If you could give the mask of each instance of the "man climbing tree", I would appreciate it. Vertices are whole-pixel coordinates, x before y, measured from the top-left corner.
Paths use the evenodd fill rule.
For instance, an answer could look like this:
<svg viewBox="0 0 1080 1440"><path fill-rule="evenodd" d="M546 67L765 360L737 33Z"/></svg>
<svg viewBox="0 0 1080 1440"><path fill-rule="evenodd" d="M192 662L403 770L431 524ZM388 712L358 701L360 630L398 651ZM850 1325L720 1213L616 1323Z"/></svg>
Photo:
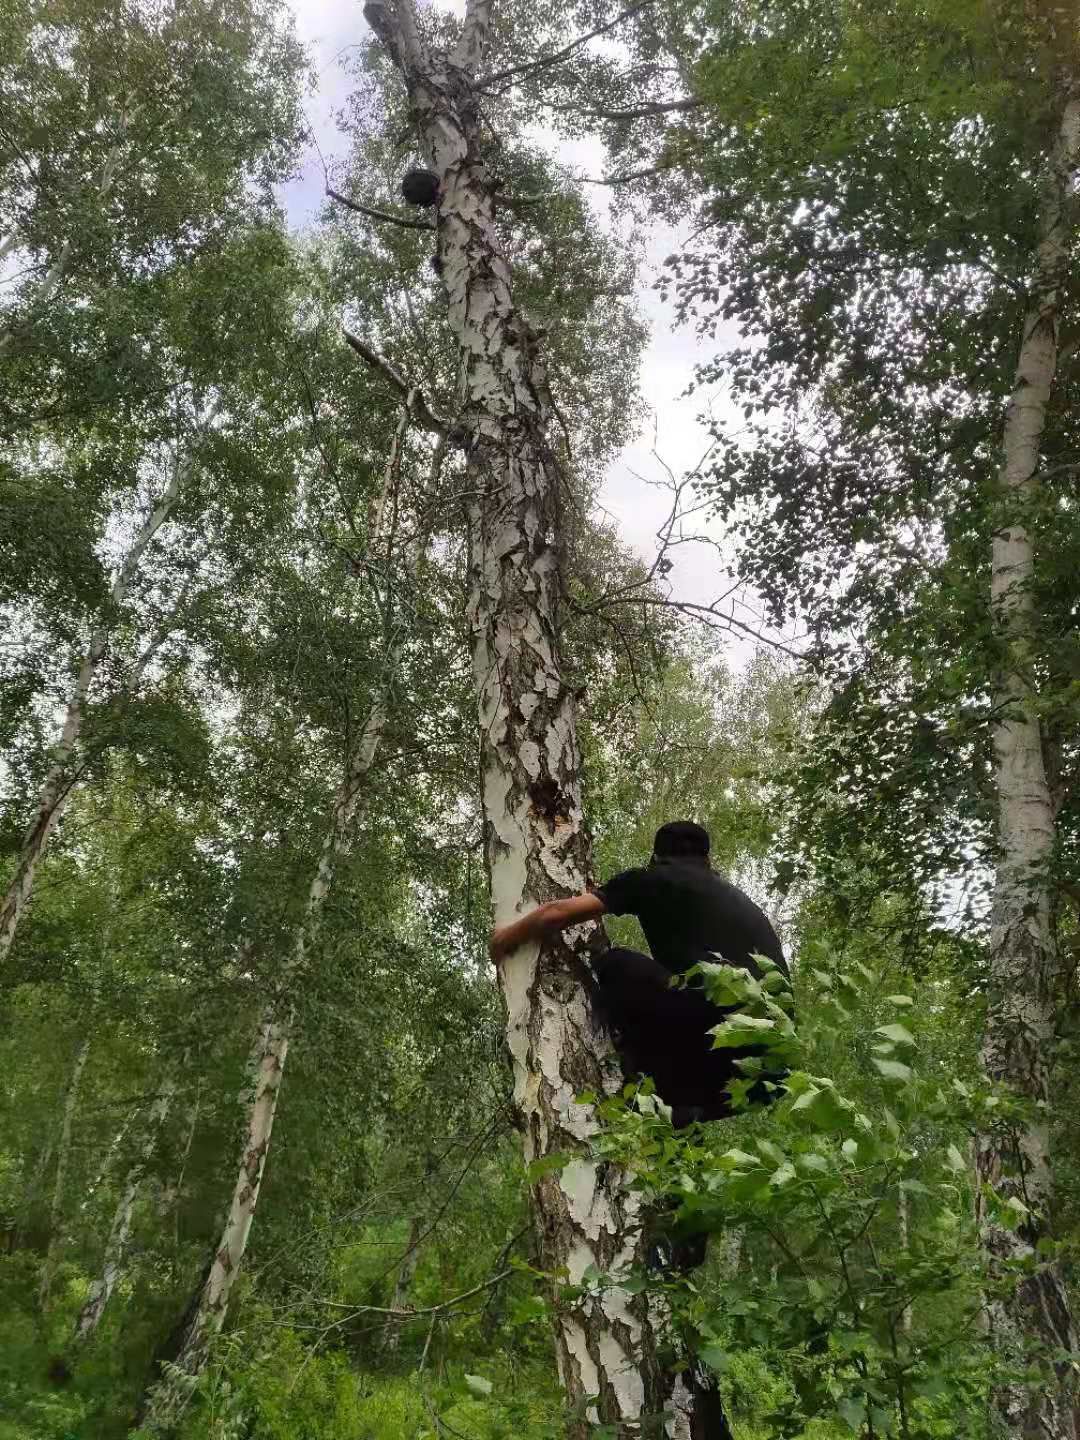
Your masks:
<svg viewBox="0 0 1080 1440"><path fill-rule="evenodd" d="M584 891L589 869L573 693L564 681L558 633L561 473L551 437L556 417L538 337L517 304L496 217L498 180L485 163L489 148L481 100L492 27L491 0L470 0L455 44L441 44L420 21L412 0L369 0L364 15L403 78L413 121L434 180L424 198L435 201L436 261L461 362L460 409L454 424L466 455L470 570L469 618L478 716L485 843L495 919L504 925L524 910ZM687 1392L660 1364L649 1302L615 1285L596 1291L580 1285L587 1271L618 1276L643 1261L645 1244L640 1201L616 1167L596 1162L586 1148L596 1126L589 1106L576 1103L581 1092L603 1093L621 1080L610 1042L587 994L589 933L580 928L575 936L545 935L541 944L525 944L500 967L519 1123L529 1164L553 1155L572 1157L565 1165L544 1168L533 1183L533 1210L545 1271L569 1278L571 1290L553 1290L557 1357L575 1440L582 1440L598 1422L618 1435L639 1435L673 1404L685 1414L693 1405Z"/></svg>
<svg viewBox="0 0 1080 1440"><path fill-rule="evenodd" d="M738 1062L756 1051L712 1048L709 1032L725 1015L696 984L672 989L672 979L704 961L720 960L761 977L753 955L764 955L788 974L780 943L767 917L744 893L709 867L709 833L691 821L665 823L657 832L648 867L623 871L593 892L544 905L492 934L489 951L497 962L531 940L536 941L605 914L638 916L652 951L651 955L613 946L594 960L603 1010L621 1039L620 1053L625 1073L650 1075L680 1128L694 1121L720 1119L732 1112L727 1086L739 1073ZM760 1081L749 1094L754 1100L768 1098Z"/></svg>

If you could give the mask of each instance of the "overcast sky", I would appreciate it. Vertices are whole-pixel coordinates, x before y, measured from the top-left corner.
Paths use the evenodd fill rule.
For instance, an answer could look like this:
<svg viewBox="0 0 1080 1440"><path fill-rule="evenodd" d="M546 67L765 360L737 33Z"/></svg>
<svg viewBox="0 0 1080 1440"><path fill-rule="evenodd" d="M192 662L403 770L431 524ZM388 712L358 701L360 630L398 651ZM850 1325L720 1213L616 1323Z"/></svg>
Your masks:
<svg viewBox="0 0 1080 1440"><path fill-rule="evenodd" d="M686 398L695 363L736 338L733 331L699 344L689 329L675 329L671 308L661 305L652 287L659 264L678 246L679 233L659 225L649 237L639 285L639 303L652 335L644 357L641 388L652 412L647 424L610 467L601 497L602 507L614 517L626 542L648 560L655 554L655 535L669 508L670 498L662 486L667 465L679 476L699 462L709 437L697 418L708 399L702 392ZM334 124L334 115L343 106L353 85L342 63L367 32L360 0L292 0L299 37L308 50L317 74L317 89L306 102L307 115L327 163L344 152L347 143ZM674 552L675 566L669 578L675 599L708 604L727 588L718 555L708 546L685 546ZM322 201L323 173L319 152L313 145L305 156L299 177L283 188L281 197L291 224L299 229L313 220ZM563 159L593 173L600 173L603 158L599 146L576 146L571 155L552 138L552 147ZM741 664L754 649L752 642L732 638L729 648L730 663ZM588 197L602 219L607 220L607 192L597 187ZM755 621L754 608L741 606L735 613L747 623Z"/></svg>

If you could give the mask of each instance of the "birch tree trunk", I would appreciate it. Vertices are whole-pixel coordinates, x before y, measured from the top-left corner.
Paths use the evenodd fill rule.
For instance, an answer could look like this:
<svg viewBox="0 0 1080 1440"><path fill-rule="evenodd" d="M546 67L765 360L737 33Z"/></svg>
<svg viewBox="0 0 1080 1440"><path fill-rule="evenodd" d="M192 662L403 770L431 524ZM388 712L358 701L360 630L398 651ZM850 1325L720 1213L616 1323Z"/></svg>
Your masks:
<svg viewBox="0 0 1080 1440"><path fill-rule="evenodd" d="M83 1199L79 1211L84 1212L89 1208L94 1196L104 1181L114 1158L121 1146L129 1130L139 1115L139 1111L136 1107L126 1118L108 1146L103 1157L97 1173L93 1180L87 1185Z"/></svg>
<svg viewBox="0 0 1080 1440"><path fill-rule="evenodd" d="M129 113L123 113L120 118L118 139L105 157L94 193L94 202L98 207L107 199L112 189L129 125L140 107L136 107ZM29 303L30 310L38 310L47 304L58 288L67 270L70 260L72 244L69 236L63 241L59 252L47 269ZM13 232L0 243L0 262L20 244L17 232ZM20 327L15 326L0 332L0 358L6 352Z"/></svg>
<svg viewBox="0 0 1080 1440"><path fill-rule="evenodd" d="M120 1275L130 1235L134 1206L145 1172L170 1109L176 1086L176 1076L170 1073L163 1082L162 1087L151 1108L139 1153L129 1169L107 1238L100 1276L93 1283L75 1324L75 1340L80 1341L88 1340L98 1326Z"/></svg>
<svg viewBox="0 0 1080 1440"><path fill-rule="evenodd" d="M52 753L51 762L38 796L35 814L22 846L16 868L0 909L0 967L8 956L22 916L32 895L36 872L57 822L61 818L79 775L72 762L82 730L88 695L106 651L113 621L107 616L94 625L69 698L60 737ZM146 516L118 570L109 593L109 607L120 606L128 594L146 550L175 507L192 472L195 456L191 447L175 466L167 489ZM216 405L207 418L208 424L216 412Z"/></svg>
<svg viewBox="0 0 1080 1440"><path fill-rule="evenodd" d="M149 1395L144 1423L150 1431L166 1430L183 1410L192 1381L205 1367L210 1341L222 1328L234 1284L241 1269L262 1184L291 1035L292 1010L269 1007L263 1012L251 1060L253 1082L238 1173L222 1234L175 1364ZM346 763L345 773L333 799L330 821L309 887L305 908L280 982L286 995L302 975L308 951L314 939L339 858L348 851L366 776L374 761L387 721L390 686L396 666L399 641L392 637L386 655L382 680L366 721ZM381 524L386 492L396 476L414 397L408 397L393 441L376 523ZM421 541L416 535L406 557L407 570L414 573Z"/></svg>
<svg viewBox="0 0 1080 1440"><path fill-rule="evenodd" d="M364 15L403 76L421 138L440 185L436 239L451 323L462 357L469 488L479 494L470 514L470 617L480 737L485 843L496 923L503 924L541 902L582 891L589 876L573 698L561 675L558 637L558 468L548 435L554 411L536 338L513 300L509 267L496 231L493 185L482 160L479 113L473 82L484 53L490 19L490 0L471 0L454 54L430 53L419 37L412 0L369 0ZM591 1108L574 1100L584 1090L600 1093L621 1081L617 1059L590 1001L586 928L542 947L525 947L498 967L526 1161L557 1153L573 1157L560 1172L550 1171L532 1184L533 1209L545 1270L566 1273L575 1286L590 1266L602 1273L619 1272L643 1257L641 1204L615 1168L590 1161L587 1145L597 1126ZM570 1300L555 1293L557 1360L572 1418L569 1434L582 1440L597 1422L613 1424L619 1435L640 1435L643 1417L659 1415L667 1399L646 1304L616 1286Z"/></svg>
<svg viewBox="0 0 1080 1440"><path fill-rule="evenodd" d="M993 698L1000 718L994 738L999 811L999 845L990 942L990 997L981 1058L989 1075L1029 1099L1045 1114L1048 1054L1052 1042L1060 972L1052 925L1049 869L1054 845L1054 813L1045 767L1033 672L1033 637L1037 622L1032 586L1035 556L1024 510L1036 492L1041 443L1057 360L1060 302L1074 235L1071 190L1080 157L1080 93L1074 83L1065 97L1059 129L1044 179L1040 234L1013 391L1006 415L1001 490L1009 515L993 538L991 599L1005 658ZM1049 1132L1044 1118L980 1136L977 1145L978 1180L1028 1207L1028 1217L1015 1231L1001 1224L981 1206L982 1234L993 1271L1010 1261L1033 1261L1049 1216L1051 1183ZM1067 1295L1057 1265L1041 1264L1023 1279L1012 1297L989 1302L990 1330L1003 1354L1015 1360L1040 1352L1052 1358L1076 1344ZM1019 1383L1003 1384L995 1394L995 1411L1009 1436L1069 1440L1080 1434L1070 1366L1055 1364L1057 1382L1037 1391Z"/></svg>
<svg viewBox="0 0 1080 1440"><path fill-rule="evenodd" d="M419 1257L419 1240L422 1222L420 1216L416 1215L411 1220L406 1253L399 1268L390 1305L395 1312L405 1309ZM389 1357L396 1353L400 1345L402 1321L398 1315L388 1317L382 1336L382 1349Z"/></svg>
<svg viewBox="0 0 1080 1440"><path fill-rule="evenodd" d="M57 1148L53 1188L50 1209L49 1240L39 1285L39 1306L43 1311L48 1305L53 1277L63 1241L62 1226L62 1205L73 1122L82 1076L90 1050L90 1039L88 1035L80 1044L74 1060L65 1096L61 1131Z"/></svg>

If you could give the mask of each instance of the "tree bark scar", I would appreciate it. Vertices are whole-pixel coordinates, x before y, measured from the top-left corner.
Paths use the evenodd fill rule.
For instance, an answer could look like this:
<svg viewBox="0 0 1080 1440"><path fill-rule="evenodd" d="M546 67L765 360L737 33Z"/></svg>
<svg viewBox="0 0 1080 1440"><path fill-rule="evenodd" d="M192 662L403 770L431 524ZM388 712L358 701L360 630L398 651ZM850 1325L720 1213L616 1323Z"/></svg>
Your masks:
<svg viewBox="0 0 1080 1440"><path fill-rule="evenodd" d="M547 819L554 831L559 822L567 823L571 821L573 814L573 802L552 776L545 776L531 783L528 788L528 793L537 813Z"/></svg>

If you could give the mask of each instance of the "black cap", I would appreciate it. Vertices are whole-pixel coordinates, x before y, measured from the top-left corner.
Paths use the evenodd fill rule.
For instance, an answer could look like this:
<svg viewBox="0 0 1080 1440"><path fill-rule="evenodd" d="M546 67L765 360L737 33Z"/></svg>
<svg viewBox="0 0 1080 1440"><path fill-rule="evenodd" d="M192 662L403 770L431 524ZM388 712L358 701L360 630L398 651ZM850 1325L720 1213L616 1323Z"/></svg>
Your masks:
<svg viewBox="0 0 1080 1440"><path fill-rule="evenodd" d="M707 858L710 851L710 839L707 831L698 824L688 821L667 822L657 830L652 851L657 858L671 858L692 857Z"/></svg>

